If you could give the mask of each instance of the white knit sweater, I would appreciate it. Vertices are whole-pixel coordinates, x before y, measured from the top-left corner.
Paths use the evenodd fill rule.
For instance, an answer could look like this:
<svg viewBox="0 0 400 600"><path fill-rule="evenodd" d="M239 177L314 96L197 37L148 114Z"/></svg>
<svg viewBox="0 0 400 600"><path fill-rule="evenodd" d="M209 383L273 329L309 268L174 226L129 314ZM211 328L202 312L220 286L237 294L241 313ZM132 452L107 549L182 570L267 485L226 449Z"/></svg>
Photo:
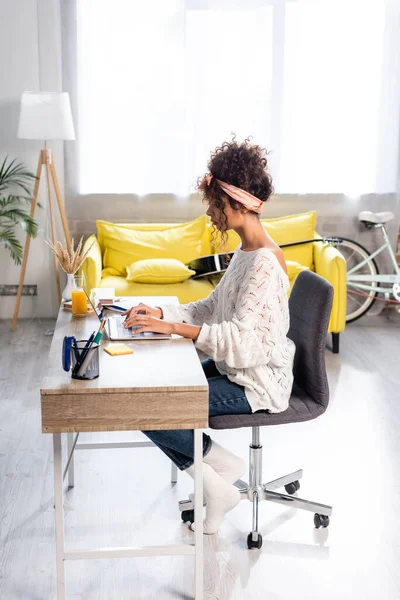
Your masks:
<svg viewBox="0 0 400 600"><path fill-rule="evenodd" d="M163 307L164 319L171 322L185 322L202 327L195 346L215 361L218 371L232 381L244 387L247 398L253 412L263 409L275 413L284 411L288 406L293 380L292 371L295 345L287 336L289 325L288 299L289 281L277 258L273 252L265 248L252 251L242 251L240 245L231 260L229 267L218 285L208 297L199 301L177 306L168 305Z"/></svg>

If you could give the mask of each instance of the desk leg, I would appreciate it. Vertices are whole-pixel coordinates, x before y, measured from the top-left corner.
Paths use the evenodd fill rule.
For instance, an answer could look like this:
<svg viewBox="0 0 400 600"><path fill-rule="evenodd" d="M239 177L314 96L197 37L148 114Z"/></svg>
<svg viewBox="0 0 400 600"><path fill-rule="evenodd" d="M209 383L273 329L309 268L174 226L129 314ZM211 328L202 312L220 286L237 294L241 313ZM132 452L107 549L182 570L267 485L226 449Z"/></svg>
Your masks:
<svg viewBox="0 0 400 600"><path fill-rule="evenodd" d="M57 600L66 600L65 581L65 570L64 547L64 518L63 495L63 480L62 457L62 451L61 434L53 434L53 448L54 470L54 485L56 526L55 530L56 534L56 563L57 585Z"/></svg>
<svg viewBox="0 0 400 600"><path fill-rule="evenodd" d="M73 488L74 486L74 454L73 452L68 469L68 488ZM72 451L74 439L74 435L73 433L69 433L68 432L67 437L68 457Z"/></svg>
<svg viewBox="0 0 400 600"><path fill-rule="evenodd" d="M195 495L194 502L196 527L195 528L195 600L203 600L203 470L202 466L203 460L203 433L201 429L194 429L194 464L195 474L194 478L195 486Z"/></svg>

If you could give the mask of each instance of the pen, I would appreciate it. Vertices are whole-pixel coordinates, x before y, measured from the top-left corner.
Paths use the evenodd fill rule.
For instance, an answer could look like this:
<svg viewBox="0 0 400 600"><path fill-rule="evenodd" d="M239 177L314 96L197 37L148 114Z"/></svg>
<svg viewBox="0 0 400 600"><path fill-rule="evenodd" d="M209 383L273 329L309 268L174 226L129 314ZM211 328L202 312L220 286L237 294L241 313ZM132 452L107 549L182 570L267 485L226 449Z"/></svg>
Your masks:
<svg viewBox="0 0 400 600"><path fill-rule="evenodd" d="M94 338L94 342L92 343L99 343L100 339L101 340L103 333L102 333L104 329L106 321L107 320L106 317L104 317L101 322L99 329L95 337Z"/></svg>
<svg viewBox="0 0 400 600"><path fill-rule="evenodd" d="M80 354L75 336L72 336L72 345L75 357L76 362L78 362L80 358Z"/></svg>
<svg viewBox="0 0 400 600"><path fill-rule="evenodd" d="M88 353L88 349L89 349L92 343L95 336L95 332L93 332L90 336L85 345L73 369L73 374L76 375L86 357Z"/></svg>

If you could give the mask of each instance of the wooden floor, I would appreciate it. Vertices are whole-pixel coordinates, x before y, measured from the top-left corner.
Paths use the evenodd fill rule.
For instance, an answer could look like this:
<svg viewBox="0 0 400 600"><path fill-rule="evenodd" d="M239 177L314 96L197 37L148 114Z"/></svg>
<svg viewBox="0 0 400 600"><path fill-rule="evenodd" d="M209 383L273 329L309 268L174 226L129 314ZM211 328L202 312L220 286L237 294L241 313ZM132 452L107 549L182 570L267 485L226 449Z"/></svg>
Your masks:
<svg viewBox="0 0 400 600"><path fill-rule="evenodd" d="M205 538L206 563L205 578L206 600L283 600L295 598L302 600L391 600L400 599L400 316L393 311L389 317L367 317L347 329L341 340L341 354L326 352L332 399L327 413L314 422L268 428L262 433L265 481L303 467L304 473L299 495L309 499L333 504L334 510L329 530L314 530L312 513L303 513L264 503L259 508L264 545L261 551L247 551L246 540L251 521L251 505L244 501L228 515L218 535ZM39 387L51 338L52 321L20 321L15 335L10 333L10 322L0 323L0 592L1 600L55 600L55 555L51 436L41 435ZM76 485L66 496L66 542L76 547L91 546L157 544L191 538L191 534L180 521L176 503L192 489L190 480L183 473L174 487L169 482L169 463L157 449L79 451L76 456ZM186 600L193 596L193 559L189 557L157 558L67 562L67 593L70 600ZM246 430L214 433L216 439L246 457L251 433ZM93 439L137 439L141 434L92 434Z"/></svg>

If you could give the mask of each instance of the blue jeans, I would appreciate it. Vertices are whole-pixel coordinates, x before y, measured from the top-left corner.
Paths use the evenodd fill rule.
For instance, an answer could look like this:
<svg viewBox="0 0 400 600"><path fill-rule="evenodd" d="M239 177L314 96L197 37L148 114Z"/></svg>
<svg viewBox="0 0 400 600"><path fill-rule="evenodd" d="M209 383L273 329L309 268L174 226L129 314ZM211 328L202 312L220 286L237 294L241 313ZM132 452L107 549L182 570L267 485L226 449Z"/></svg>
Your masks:
<svg viewBox="0 0 400 600"><path fill-rule="evenodd" d="M252 412L244 391L244 387L230 381L226 376L222 376L217 369L213 360L207 358L202 364L204 372L208 380L209 388L209 416L237 414L248 414ZM194 463L194 435L193 430L169 430L159 431L144 431L143 433L156 445L183 471ZM207 435L203 433L203 457L207 454L211 447L211 438Z"/></svg>

